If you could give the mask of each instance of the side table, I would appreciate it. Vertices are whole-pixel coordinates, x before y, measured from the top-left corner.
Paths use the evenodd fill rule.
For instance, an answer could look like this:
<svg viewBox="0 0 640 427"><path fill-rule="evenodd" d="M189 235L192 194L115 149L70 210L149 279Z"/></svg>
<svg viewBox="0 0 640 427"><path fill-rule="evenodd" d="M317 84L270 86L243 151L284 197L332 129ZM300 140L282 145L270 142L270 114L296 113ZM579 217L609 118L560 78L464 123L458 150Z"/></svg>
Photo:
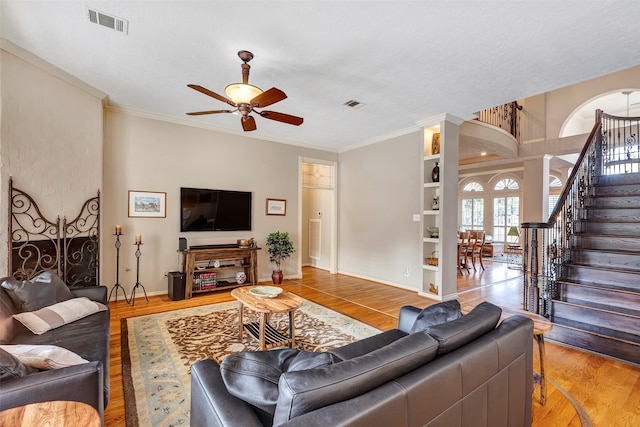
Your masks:
<svg viewBox="0 0 640 427"><path fill-rule="evenodd" d="M0 426L27 427L101 427L101 418L97 411L91 406L84 403L73 401L48 401L29 404L22 406L5 410L0 412Z"/></svg>
<svg viewBox="0 0 640 427"><path fill-rule="evenodd" d="M508 307L502 307L502 312L501 321L508 317L515 315L521 315L530 318L534 322L533 335L538 347L540 363L540 404L545 406L547 394L547 388L545 370L545 353L544 334L552 330L553 325L551 321L544 317L528 311L520 309L516 309ZM463 314L466 314L472 310L474 306L464 306L462 309Z"/></svg>
<svg viewBox="0 0 640 427"><path fill-rule="evenodd" d="M544 334L552 330L553 325L551 321L544 317L528 311L519 309L515 309L507 307L502 307L503 311L503 315L505 318L513 315L521 315L532 319L534 323L534 327L533 334L538 346L540 363L540 404L545 406L547 393L545 370L545 355Z"/></svg>

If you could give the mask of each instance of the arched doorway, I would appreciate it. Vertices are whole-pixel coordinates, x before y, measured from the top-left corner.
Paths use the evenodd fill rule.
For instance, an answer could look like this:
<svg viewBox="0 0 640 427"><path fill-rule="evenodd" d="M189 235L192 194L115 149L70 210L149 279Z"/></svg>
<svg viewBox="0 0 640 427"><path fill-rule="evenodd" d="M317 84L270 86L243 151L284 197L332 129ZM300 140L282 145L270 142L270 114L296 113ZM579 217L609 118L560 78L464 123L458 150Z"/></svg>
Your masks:
<svg viewBox="0 0 640 427"><path fill-rule="evenodd" d="M591 130L595 122L595 110L600 109L606 113L611 115L627 117L636 117L640 116L640 88L625 88L611 92L604 93L588 100L573 111L566 119L561 128L559 137L565 137L583 134L588 134Z"/></svg>

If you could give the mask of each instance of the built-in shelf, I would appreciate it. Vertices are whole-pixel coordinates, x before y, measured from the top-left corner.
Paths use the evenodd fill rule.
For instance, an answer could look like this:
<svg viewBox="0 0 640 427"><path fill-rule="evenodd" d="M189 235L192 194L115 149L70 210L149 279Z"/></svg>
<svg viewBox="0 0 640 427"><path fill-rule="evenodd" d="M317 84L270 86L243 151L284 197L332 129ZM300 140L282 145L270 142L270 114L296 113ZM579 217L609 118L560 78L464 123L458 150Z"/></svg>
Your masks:
<svg viewBox="0 0 640 427"><path fill-rule="evenodd" d="M440 131L435 127L425 129L424 134L423 149L425 154L423 158L423 191L422 198L423 208L422 237L423 271L422 287L418 293L436 297L440 296L441 282L441 265L434 265L428 264L424 259L432 257L437 257L441 252L441 242L439 238L432 238L430 229L440 229L442 221L440 210L431 208L436 205L433 200L439 199L443 186L443 182L432 182L432 172L437 163L441 163L441 153L435 154L429 154L433 152L432 140L433 135Z"/></svg>

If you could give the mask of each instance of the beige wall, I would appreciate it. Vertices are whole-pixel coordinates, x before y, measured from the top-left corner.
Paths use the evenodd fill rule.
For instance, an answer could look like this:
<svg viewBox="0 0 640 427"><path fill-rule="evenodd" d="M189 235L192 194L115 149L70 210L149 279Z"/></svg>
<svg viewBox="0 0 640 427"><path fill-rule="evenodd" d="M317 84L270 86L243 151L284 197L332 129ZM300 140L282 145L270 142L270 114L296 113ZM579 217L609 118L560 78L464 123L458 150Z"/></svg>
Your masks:
<svg viewBox="0 0 640 427"><path fill-rule="evenodd" d="M140 280L149 293L167 292L166 272L178 266L177 246L179 237L186 237L189 245L233 243L239 238L255 237L260 247L258 262L260 280L270 280L272 269L264 243L269 232L276 231L289 231L297 251L301 240L298 234L298 196L299 156L310 157L326 160L337 160L337 154L304 148L237 135L222 133L207 129L163 121L120 110L107 110L105 126L103 221L105 232L103 251L103 265L109 266L103 274L104 284L111 285L115 279L115 255L113 231L116 224L122 225L125 235L120 254L120 281L128 293L135 283L134 234L143 234L143 244L140 265ZM179 187L188 187L248 191L253 192L253 230L249 232L179 232ZM128 218L128 190L167 192L167 218ZM265 210L266 198L287 199L286 216L267 216ZM282 265L285 277L296 277L299 271L298 256L295 254Z"/></svg>
<svg viewBox="0 0 640 427"><path fill-rule="evenodd" d="M422 262L419 249L421 242L420 222L412 222L412 215L422 213L419 196L422 188L420 170L423 139L422 130L413 133L340 154L338 201L339 210L338 235L339 247L338 268L340 272L418 290L422 281ZM404 276L405 268L409 268L409 276Z"/></svg>
<svg viewBox="0 0 640 427"><path fill-rule="evenodd" d="M96 195L102 184L102 125L103 119L102 94L3 40L0 52L1 88L0 178L1 182L0 235L0 277L7 274L7 223L8 179L13 176L14 186L30 194L38 205L43 215L54 221L59 216L72 220L77 216L85 200Z"/></svg>
<svg viewBox="0 0 640 427"><path fill-rule="evenodd" d="M535 142L546 139L558 139L563 125L572 113L586 103L599 96L634 87L640 87L640 65L618 72L552 91L520 101L524 106L522 114L522 139L524 143Z"/></svg>

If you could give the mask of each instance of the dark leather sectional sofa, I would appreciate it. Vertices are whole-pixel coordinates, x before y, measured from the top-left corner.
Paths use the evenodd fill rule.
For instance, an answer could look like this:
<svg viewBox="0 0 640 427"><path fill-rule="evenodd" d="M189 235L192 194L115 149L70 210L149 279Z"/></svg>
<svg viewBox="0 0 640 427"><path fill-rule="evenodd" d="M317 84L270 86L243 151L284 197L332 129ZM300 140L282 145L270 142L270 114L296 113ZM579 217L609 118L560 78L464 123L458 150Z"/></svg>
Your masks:
<svg viewBox="0 0 640 427"><path fill-rule="evenodd" d="M70 290L73 298L86 297L106 305L107 309L48 331L41 335L36 335L11 316L22 311L12 300L4 284L8 278L2 278L0 290L0 344L54 345L71 351L90 362L56 369L38 371L22 376L7 374L6 366L2 365L3 375L0 386L0 411L32 403L59 400L77 401L89 404L97 410L102 420L109 398L109 365L110 315L107 298L107 288L103 286L95 286Z"/></svg>
<svg viewBox="0 0 640 427"><path fill-rule="evenodd" d="M466 315L461 316L457 300L422 309L407 306L402 308L397 328L325 353L308 353L289 349L238 353L227 357L220 366L214 360L204 360L192 365L191 427L218 426L372 426L475 426L510 427L531 426L532 417L532 370L533 322L522 316L509 317L496 326L501 315L500 308L484 302Z"/></svg>

